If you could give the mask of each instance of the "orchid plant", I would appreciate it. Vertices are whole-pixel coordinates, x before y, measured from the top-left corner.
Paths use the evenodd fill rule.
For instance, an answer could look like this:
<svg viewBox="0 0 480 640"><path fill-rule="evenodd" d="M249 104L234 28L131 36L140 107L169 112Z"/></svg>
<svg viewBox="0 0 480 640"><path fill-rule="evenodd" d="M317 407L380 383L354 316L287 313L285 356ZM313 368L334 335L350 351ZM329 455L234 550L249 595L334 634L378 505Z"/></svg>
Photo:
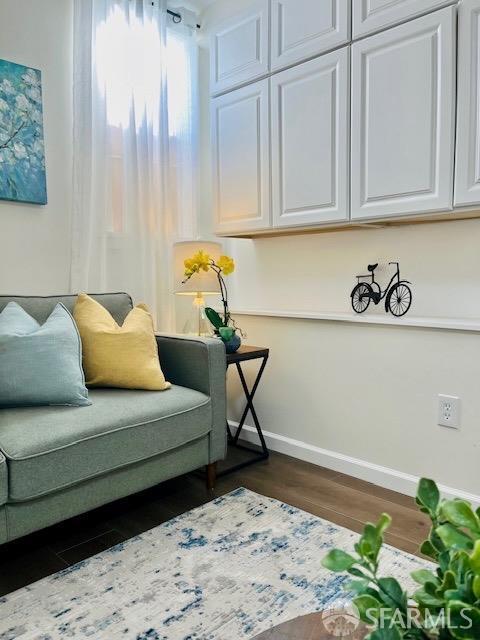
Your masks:
<svg viewBox="0 0 480 640"><path fill-rule="evenodd" d="M223 309L223 318L213 309L209 307L205 309L205 313L217 332L223 338L227 339L232 336L237 330L243 335L241 331L236 325L230 313L228 303L228 293L224 278L234 272L235 268L234 260L231 257L224 255L215 260L207 253L201 250L189 258L184 261L185 273L185 278L182 283L186 283L194 274L211 270L215 273L218 280ZM221 331L228 328L230 331Z"/></svg>

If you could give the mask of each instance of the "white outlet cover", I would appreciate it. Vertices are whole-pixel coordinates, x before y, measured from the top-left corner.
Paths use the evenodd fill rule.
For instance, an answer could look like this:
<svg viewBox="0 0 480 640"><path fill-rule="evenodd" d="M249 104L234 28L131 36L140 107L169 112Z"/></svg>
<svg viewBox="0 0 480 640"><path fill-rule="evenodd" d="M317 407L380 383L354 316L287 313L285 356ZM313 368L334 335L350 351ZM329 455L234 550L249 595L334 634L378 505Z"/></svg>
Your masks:
<svg viewBox="0 0 480 640"><path fill-rule="evenodd" d="M438 425L450 428L458 429L460 426L460 397L454 396L439 394L438 399Z"/></svg>

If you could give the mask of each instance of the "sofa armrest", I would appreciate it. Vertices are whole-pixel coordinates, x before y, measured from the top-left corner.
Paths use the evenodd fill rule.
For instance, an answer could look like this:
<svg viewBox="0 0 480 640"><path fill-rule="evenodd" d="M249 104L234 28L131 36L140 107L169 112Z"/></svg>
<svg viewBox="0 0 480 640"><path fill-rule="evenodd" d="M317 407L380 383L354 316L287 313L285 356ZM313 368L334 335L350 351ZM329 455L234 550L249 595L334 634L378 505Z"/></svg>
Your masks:
<svg viewBox="0 0 480 640"><path fill-rule="evenodd" d="M212 404L212 429L210 437L210 463L224 458L226 451L226 356L224 344L218 339L165 334L156 334L161 366L166 379L172 383L199 391L209 396Z"/></svg>

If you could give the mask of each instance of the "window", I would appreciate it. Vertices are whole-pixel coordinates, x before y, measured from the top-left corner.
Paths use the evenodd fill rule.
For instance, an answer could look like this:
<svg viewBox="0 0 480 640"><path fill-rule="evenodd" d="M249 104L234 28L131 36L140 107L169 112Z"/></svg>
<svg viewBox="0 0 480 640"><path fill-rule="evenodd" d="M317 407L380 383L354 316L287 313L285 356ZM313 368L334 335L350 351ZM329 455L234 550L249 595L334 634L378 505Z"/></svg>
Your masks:
<svg viewBox="0 0 480 640"><path fill-rule="evenodd" d="M191 103L191 91L193 79L188 41L180 27L167 29L167 45L166 52L162 52L162 40L159 26L155 17L139 18L133 13L128 20L124 10L120 6L116 6L105 21L100 24L97 30L95 61L98 85L105 98L107 119L110 126L126 128L132 125L132 113L138 129L145 123L158 128L159 124L157 116L160 110L159 102L162 98L162 60L165 60L168 98L169 134L173 137L185 128Z"/></svg>
<svg viewBox="0 0 480 640"><path fill-rule="evenodd" d="M155 60L160 66L162 58L161 37L158 24L153 18L140 19L133 12L128 20L125 11L119 6L115 6L105 21L98 26L96 39L95 62L98 85L105 99L107 121L110 126L125 128L130 126L133 118L138 129L144 122L155 127L159 126L156 116L159 110L162 75L160 69L156 69Z"/></svg>
<svg viewBox="0 0 480 640"><path fill-rule="evenodd" d="M109 191L111 219L108 223L112 233L119 234L125 231L123 209L126 196L123 177L125 147L132 133L140 135L145 126L153 136L160 136L162 122L168 122L168 130L170 159L168 180L172 184L178 184L181 180L187 145L191 159L193 140L193 100L196 82L196 59L194 55L193 36L188 29L174 25L167 29L166 49L163 44L160 24L155 14L138 17L133 11L129 14L118 4L97 27L94 52L96 80L100 93L103 98L107 123L109 166Z"/></svg>

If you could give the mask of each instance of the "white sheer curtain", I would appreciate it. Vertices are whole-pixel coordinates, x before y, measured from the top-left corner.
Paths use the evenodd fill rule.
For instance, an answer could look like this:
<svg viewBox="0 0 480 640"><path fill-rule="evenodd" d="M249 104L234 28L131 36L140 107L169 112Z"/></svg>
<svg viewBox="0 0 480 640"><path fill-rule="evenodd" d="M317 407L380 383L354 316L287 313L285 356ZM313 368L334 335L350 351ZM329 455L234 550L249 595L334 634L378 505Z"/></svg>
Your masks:
<svg viewBox="0 0 480 640"><path fill-rule="evenodd" d="M171 249L175 238L195 236L196 204L196 87L197 65L195 37L190 29L168 23L165 0L84 0L75 0L74 87L74 184L71 291L129 291L137 301L148 303L157 318L159 328L172 329L173 301L171 291Z"/></svg>

